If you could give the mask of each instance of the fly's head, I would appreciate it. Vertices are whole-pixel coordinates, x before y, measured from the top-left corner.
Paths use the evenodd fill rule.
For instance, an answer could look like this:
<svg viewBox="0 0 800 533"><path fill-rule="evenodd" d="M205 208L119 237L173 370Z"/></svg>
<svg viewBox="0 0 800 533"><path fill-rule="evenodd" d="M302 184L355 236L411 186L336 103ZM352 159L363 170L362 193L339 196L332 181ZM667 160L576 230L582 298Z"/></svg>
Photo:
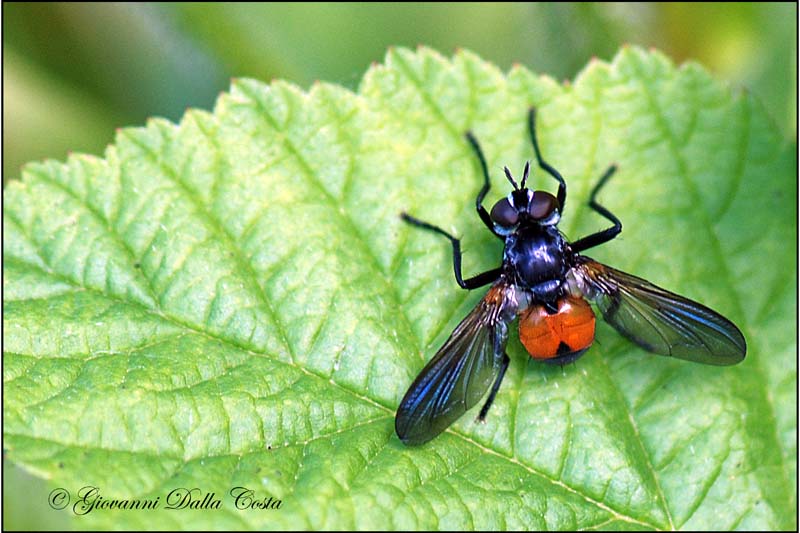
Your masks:
<svg viewBox="0 0 800 533"><path fill-rule="evenodd" d="M497 232L503 235L508 235L514 233L522 225L552 226L558 223L560 219L560 206L556 197L545 191L533 191L525 187L530 165L528 161L525 166L522 181L519 187L507 167L504 168L506 176L514 188L507 197L498 201L491 210L490 215Z"/></svg>

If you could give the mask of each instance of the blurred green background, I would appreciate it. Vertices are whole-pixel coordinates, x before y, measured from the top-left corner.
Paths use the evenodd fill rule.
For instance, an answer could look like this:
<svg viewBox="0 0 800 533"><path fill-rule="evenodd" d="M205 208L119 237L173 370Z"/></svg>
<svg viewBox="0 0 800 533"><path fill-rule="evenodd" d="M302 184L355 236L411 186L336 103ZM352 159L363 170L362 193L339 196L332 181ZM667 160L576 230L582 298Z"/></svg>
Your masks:
<svg viewBox="0 0 800 533"><path fill-rule="evenodd" d="M661 49L677 63L692 59L701 62L717 77L756 94L789 142L796 142L796 90L797 5L793 3L683 4L666 3L540 4L501 3L481 4L128 4L4 3L3 8L3 182L18 178L23 163L48 157L63 160L71 150L101 155L118 127L143 124L148 116L162 116L177 121L189 106L211 110L219 92L227 90L230 77L283 78L307 88L317 78L355 89L370 63L382 60L388 46L426 44L449 56L458 47L467 48L507 70L515 62L559 79L572 79L593 55L607 60L625 43ZM4 529L46 529L70 527L65 515L45 506L48 484L4 463Z"/></svg>
<svg viewBox="0 0 800 533"><path fill-rule="evenodd" d="M796 3L681 4L667 3L525 4L517 3L429 4L135 4L5 3L3 16L4 63L3 166L4 182L18 177L23 163L48 157L63 160L70 150L100 154L118 127L143 124L148 116L162 116L177 121L189 106L211 110L218 94L228 88L230 77L283 78L307 88L316 79L337 83L354 89L372 61L381 61L388 45L430 45L448 56L458 47L468 48L505 69L516 62L559 79L571 79L593 55L608 60L624 42L661 49L678 63L694 58L720 78L756 93L788 140L796 141Z"/></svg>

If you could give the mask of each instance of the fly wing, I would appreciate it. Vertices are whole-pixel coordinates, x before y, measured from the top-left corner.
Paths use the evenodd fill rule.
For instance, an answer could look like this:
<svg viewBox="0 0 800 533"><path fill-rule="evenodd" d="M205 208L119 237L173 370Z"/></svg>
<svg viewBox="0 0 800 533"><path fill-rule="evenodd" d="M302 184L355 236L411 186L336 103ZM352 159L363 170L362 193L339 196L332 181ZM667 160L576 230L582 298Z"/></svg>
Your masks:
<svg viewBox="0 0 800 533"><path fill-rule="evenodd" d="M397 411L395 428L398 435L405 444L416 445L429 441L447 428L480 400L490 387L497 374L503 360L508 331L508 322L516 316L517 304L513 286L501 281L494 285L472 311L456 328L447 340L410 386Z"/></svg>
<svg viewBox="0 0 800 533"><path fill-rule="evenodd" d="M729 365L738 363L744 358L746 351L745 339L739 329L729 320L701 304L665 290L642 279L609 267L587 258L581 258L581 262L574 270L580 288L588 298L594 301L601 311L605 320L624 336L645 349L655 353L712 365Z"/></svg>

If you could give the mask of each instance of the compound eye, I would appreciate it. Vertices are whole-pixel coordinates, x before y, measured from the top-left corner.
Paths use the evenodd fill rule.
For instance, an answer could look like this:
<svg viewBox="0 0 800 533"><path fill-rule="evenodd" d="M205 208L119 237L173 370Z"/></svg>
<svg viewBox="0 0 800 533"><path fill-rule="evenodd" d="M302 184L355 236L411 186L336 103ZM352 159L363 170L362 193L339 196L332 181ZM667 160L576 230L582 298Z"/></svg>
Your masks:
<svg viewBox="0 0 800 533"><path fill-rule="evenodd" d="M542 220L548 218L559 206L558 200L551 194L544 191L536 191L533 195L528 204L528 212L533 219L538 220Z"/></svg>
<svg viewBox="0 0 800 533"><path fill-rule="evenodd" d="M491 219L496 223L503 227L510 227L517 224L519 216L516 208L509 202L508 198L505 198L498 201L493 207L490 214Z"/></svg>

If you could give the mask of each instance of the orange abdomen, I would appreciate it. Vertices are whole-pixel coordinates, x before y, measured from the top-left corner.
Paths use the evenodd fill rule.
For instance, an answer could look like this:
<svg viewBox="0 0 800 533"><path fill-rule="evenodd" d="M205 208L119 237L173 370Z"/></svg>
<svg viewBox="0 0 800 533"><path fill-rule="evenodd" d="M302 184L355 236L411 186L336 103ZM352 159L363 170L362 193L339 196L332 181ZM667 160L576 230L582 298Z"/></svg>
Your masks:
<svg viewBox="0 0 800 533"><path fill-rule="evenodd" d="M554 314L549 314L543 305L533 305L524 310L520 315L519 324L519 338L533 359L550 359L585 350L591 345L594 339L595 325L595 316L590 306L583 298L569 296L558 301L558 312Z"/></svg>

